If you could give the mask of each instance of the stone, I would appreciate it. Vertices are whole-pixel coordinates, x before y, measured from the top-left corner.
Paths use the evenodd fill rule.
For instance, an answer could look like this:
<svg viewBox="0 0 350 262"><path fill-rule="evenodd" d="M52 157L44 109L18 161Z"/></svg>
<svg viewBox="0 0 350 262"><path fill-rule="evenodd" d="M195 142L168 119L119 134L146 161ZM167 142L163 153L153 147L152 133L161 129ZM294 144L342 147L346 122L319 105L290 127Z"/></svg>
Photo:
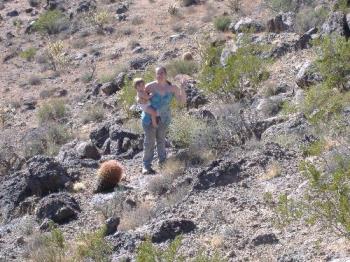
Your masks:
<svg viewBox="0 0 350 262"><path fill-rule="evenodd" d="M122 14L128 11L128 6L125 4L119 4L116 9L116 14Z"/></svg>
<svg viewBox="0 0 350 262"><path fill-rule="evenodd" d="M58 162L54 159L50 157L38 155L30 159L27 163L29 175L28 176L28 186L33 195L44 196L52 192L56 192L60 190L65 188L67 183L71 181L71 179L68 175L66 169Z"/></svg>
<svg viewBox="0 0 350 262"><path fill-rule="evenodd" d="M8 12L6 15L9 17L14 17L19 16L19 12L16 10L15 10Z"/></svg>
<svg viewBox="0 0 350 262"><path fill-rule="evenodd" d="M255 33L261 32L264 30L264 26L259 22L249 17L245 17L245 18L240 19L235 25L233 29L234 33L248 32Z"/></svg>
<svg viewBox="0 0 350 262"><path fill-rule="evenodd" d="M78 6L76 10L77 13L90 12L88 11L95 10L96 8L96 3L97 2L89 0L91 1L81 1L78 5Z"/></svg>
<svg viewBox="0 0 350 262"><path fill-rule="evenodd" d="M321 33L326 35L335 34L342 36L349 37L350 37L350 30L346 20L346 15L341 11L337 11L339 12L334 12L330 14L330 15L324 23L321 28Z"/></svg>
<svg viewBox="0 0 350 262"><path fill-rule="evenodd" d="M91 142L82 142L76 146L76 148L78 155L82 158L88 158L96 160L100 159L100 155L97 149L93 143Z"/></svg>
<svg viewBox="0 0 350 262"><path fill-rule="evenodd" d="M309 86L314 85L322 81L322 77L317 71L317 69L315 65L310 61L306 61L302 66L299 71L296 77L296 82L297 84L300 88L304 88Z"/></svg>
<svg viewBox="0 0 350 262"><path fill-rule="evenodd" d="M267 26L266 25L267 29L268 32L279 33L286 31L288 31L290 32L294 30L295 17L295 13L291 12L287 12L289 13L281 13L269 20L268 19Z"/></svg>
<svg viewBox="0 0 350 262"><path fill-rule="evenodd" d="M105 222L106 228L106 235L110 235L114 234L117 230L120 223L120 218L118 217L112 217L108 218Z"/></svg>
<svg viewBox="0 0 350 262"><path fill-rule="evenodd" d="M61 224L67 223L71 220L76 219L80 211L80 207L76 201L72 196L67 193L61 193L55 193L47 196L40 200L37 207L36 212L36 217L41 220L49 219L56 223Z"/></svg>
<svg viewBox="0 0 350 262"><path fill-rule="evenodd" d="M240 182L243 179L240 175L241 167L245 160L236 161L238 162L228 161L216 160L211 163L211 165L202 171L197 175L197 180L194 184L193 188L196 190L206 190L212 187L218 187Z"/></svg>
<svg viewBox="0 0 350 262"><path fill-rule="evenodd" d="M138 54L142 53L146 51L146 49L140 46L135 47L132 51L132 53L137 54Z"/></svg>
<svg viewBox="0 0 350 262"><path fill-rule="evenodd" d="M311 46L310 42L311 42L313 35L315 35L318 31L319 30L315 27L314 27L310 29L305 33L301 36L300 37L297 42L296 42L294 46L296 51L299 50L300 50L312 47Z"/></svg>
<svg viewBox="0 0 350 262"><path fill-rule="evenodd" d="M129 63L131 69L138 70L144 70L150 63L154 62L154 58L148 55L142 55L144 56L139 56L131 59Z"/></svg>
<svg viewBox="0 0 350 262"><path fill-rule="evenodd" d="M252 244L255 246L270 244L275 244L279 242L279 241L274 233L266 233L268 234L263 234L259 235L252 239Z"/></svg>
<svg viewBox="0 0 350 262"><path fill-rule="evenodd" d="M197 108L207 103L209 101L208 100L204 94L195 86L196 84L196 82L192 80L191 80L184 82L184 88L187 96L187 100L186 104L188 109L191 108Z"/></svg>
<svg viewBox="0 0 350 262"><path fill-rule="evenodd" d="M92 142L97 148L101 148L102 147L109 136L109 125L107 124L105 125L100 127L91 132L89 136Z"/></svg>
<svg viewBox="0 0 350 262"><path fill-rule="evenodd" d="M175 239L176 236L184 234L189 233L196 229L196 226L193 221L185 219L168 219L170 220L165 220L160 222L156 224L152 231L151 236L151 238L152 242L157 243L161 243L166 241Z"/></svg>
<svg viewBox="0 0 350 262"><path fill-rule="evenodd" d="M101 88L102 92L108 96L109 96L115 93L119 90L118 86L117 86L112 82L108 82L103 84L102 84Z"/></svg>
<svg viewBox="0 0 350 262"><path fill-rule="evenodd" d="M193 60L193 56L191 52L187 52L182 55L182 60L186 61L190 61Z"/></svg>
<svg viewBox="0 0 350 262"><path fill-rule="evenodd" d="M238 48L236 44L233 40L226 42L225 45L225 46L222 51L220 58L220 63L222 66L226 66L228 61L229 57L233 55L237 52Z"/></svg>
<svg viewBox="0 0 350 262"><path fill-rule="evenodd" d="M23 109L26 110L35 110L37 104L37 100L36 100L33 98L27 98L29 99L25 99L23 102Z"/></svg>

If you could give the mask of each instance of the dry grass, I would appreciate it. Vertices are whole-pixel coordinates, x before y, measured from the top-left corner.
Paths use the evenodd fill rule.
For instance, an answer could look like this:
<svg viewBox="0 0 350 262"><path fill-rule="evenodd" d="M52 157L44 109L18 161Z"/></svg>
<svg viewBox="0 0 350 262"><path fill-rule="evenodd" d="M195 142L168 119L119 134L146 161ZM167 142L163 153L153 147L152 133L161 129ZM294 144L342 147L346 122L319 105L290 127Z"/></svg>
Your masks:
<svg viewBox="0 0 350 262"><path fill-rule="evenodd" d="M129 211L124 212L122 215L119 227L118 228L119 230L124 231L132 230L148 222L153 215L153 207L150 203L146 202L142 202L138 207Z"/></svg>
<svg viewBox="0 0 350 262"><path fill-rule="evenodd" d="M282 169L279 163L277 162L273 162L268 166L266 171L264 175L260 178L263 180L270 180L281 175L282 173Z"/></svg>

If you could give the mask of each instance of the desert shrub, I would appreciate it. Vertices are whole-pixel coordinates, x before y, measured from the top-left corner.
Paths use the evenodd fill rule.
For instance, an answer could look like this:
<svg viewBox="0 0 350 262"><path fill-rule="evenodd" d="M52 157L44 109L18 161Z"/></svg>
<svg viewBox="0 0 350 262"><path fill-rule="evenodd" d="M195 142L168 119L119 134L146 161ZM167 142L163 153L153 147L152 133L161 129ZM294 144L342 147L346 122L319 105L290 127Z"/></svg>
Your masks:
<svg viewBox="0 0 350 262"><path fill-rule="evenodd" d="M316 61L317 66L323 78L323 82L319 85L310 87L305 94L305 99L301 109L307 116L312 123L317 124L325 121L329 121L333 118L340 117L342 109L349 104L350 92L346 90L346 86L350 72L350 66L348 62L350 58L350 43L346 40L340 37L336 38L326 37L316 43L317 45L316 50L318 57Z"/></svg>
<svg viewBox="0 0 350 262"><path fill-rule="evenodd" d="M350 4L348 0L337 0L334 5L334 10L339 10L345 12L345 13L349 12L350 6Z"/></svg>
<svg viewBox="0 0 350 262"><path fill-rule="evenodd" d="M144 203L141 203L136 207L130 210L125 210L122 215L119 227L120 230L125 231L132 230L139 227L144 225L148 223L150 220L155 214L153 206L146 202L142 202Z"/></svg>
<svg viewBox="0 0 350 262"><path fill-rule="evenodd" d="M297 11L299 2L294 0L265 0L265 4L272 10L276 12L280 12Z"/></svg>
<svg viewBox="0 0 350 262"><path fill-rule="evenodd" d="M61 11L57 10L50 10L41 14L34 24L33 27L34 30L42 33L55 34L57 34L66 29L69 27L69 21L67 18Z"/></svg>
<svg viewBox="0 0 350 262"><path fill-rule="evenodd" d="M41 78L37 76L33 75L28 78L28 83L31 85L40 85L41 83Z"/></svg>
<svg viewBox="0 0 350 262"><path fill-rule="evenodd" d="M307 7L299 11L297 15L296 16L296 26L297 30L301 33L305 32L311 28L314 27L318 27L318 28L323 24L326 19L328 15L329 11L327 8L323 7L315 9L316 8L311 7Z"/></svg>
<svg viewBox="0 0 350 262"><path fill-rule="evenodd" d="M21 168L24 163L24 160L22 155L19 149L18 142L14 139L13 134L11 130L10 130L6 132L5 131L0 133L0 149L1 147L0 154L0 176L2 176L6 175L10 173L10 171L15 171Z"/></svg>
<svg viewBox="0 0 350 262"><path fill-rule="evenodd" d="M174 77L179 74L181 74L192 75L198 71L198 65L195 61L179 60L174 60L170 62L169 62L166 67L169 75L170 77Z"/></svg>
<svg viewBox="0 0 350 262"><path fill-rule="evenodd" d="M28 61L33 61L34 58L36 53L36 49L32 47L30 48L29 48L21 52L20 52L19 56L24 59Z"/></svg>
<svg viewBox="0 0 350 262"><path fill-rule="evenodd" d="M65 239L61 230L57 229L52 229L50 233L40 235L34 238L30 244L29 243L28 250L29 256L32 261L41 262L60 262L67 261L67 257L65 253L67 249L66 243Z"/></svg>
<svg viewBox="0 0 350 262"><path fill-rule="evenodd" d="M99 29L103 29L109 22L110 24L111 19L112 19L111 15L108 11L102 10L100 11L98 11L92 14L91 19L92 19L92 23Z"/></svg>
<svg viewBox="0 0 350 262"><path fill-rule="evenodd" d="M58 99L54 99L49 102L44 103L38 110L37 115L38 119L40 123L45 123L49 121L63 122L62 121L67 117L68 113L67 107L66 106L64 100Z"/></svg>
<svg viewBox="0 0 350 262"><path fill-rule="evenodd" d="M235 13L241 12L242 8L242 0L228 0L228 1L227 5L232 12Z"/></svg>
<svg viewBox="0 0 350 262"><path fill-rule="evenodd" d="M238 48L237 52L229 57L227 61L227 64L224 68L220 63L221 48L209 46L202 53L202 65L200 77L201 81L200 87L206 91L219 95L223 98L232 96L232 91L235 98L241 98L243 94L242 93L243 83L248 81L252 87L256 87L262 81L267 77L266 64L270 61L259 56L259 55L265 47L260 46L249 43L244 43L242 47Z"/></svg>
<svg viewBox="0 0 350 262"><path fill-rule="evenodd" d="M54 70L63 69L68 64L68 60L65 53L63 41L58 41L56 42L50 42L47 47L47 52L49 60L50 63L53 69Z"/></svg>
<svg viewBox="0 0 350 262"><path fill-rule="evenodd" d="M93 261L99 262L110 261L110 256L113 250L111 245L104 239L105 233L105 228L103 228L91 233L85 233L80 236L76 241L76 245L75 249L76 257L78 261L86 261L87 258Z"/></svg>
<svg viewBox="0 0 350 262"><path fill-rule="evenodd" d="M82 122L85 124L89 122L98 122L102 121L105 117L105 111L102 105L98 104L96 105L91 105L89 106L85 109L84 110L82 114Z"/></svg>
<svg viewBox="0 0 350 262"><path fill-rule="evenodd" d="M58 152L61 146L69 141L72 137L72 135L70 131L66 126L59 124L54 124L49 126L47 133L45 137L45 143L44 152L49 155L56 155Z"/></svg>
<svg viewBox="0 0 350 262"><path fill-rule="evenodd" d="M171 16L175 16L179 15L179 8L175 5L177 4L171 4L170 6L169 4L168 11L168 12Z"/></svg>
<svg viewBox="0 0 350 262"><path fill-rule="evenodd" d="M173 118L169 128L169 137L176 147L188 147L196 141L196 137L202 132L206 129L206 125L204 121L198 119L184 112L176 112Z"/></svg>
<svg viewBox="0 0 350 262"><path fill-rule="evenodd" d="M143 21L142 17L138 16L133 16L135 17L132 17L131 21L132 25L140 25L144 23L144 19Z"/></svg>
<svg viewBox="0 0 350 262"><path fill-rule="evenodd" d="M321 153L325 150L326 146L326 142L324 139L320 139L318 140L313 142L307 146L303 149L303 155L306 156L317 156L321 155Z"/></svg>
<svg viewBox="0 0 350 262"><path fill-rule="evenodd" d="M164 249L157 248L149 239L145 241L137 248L136 262L151 262L155 261L164 262L170 261L175 262L182 262L186 261L199 262L223 262L228 261L223 258L217 253L212 256L208 256L204 255L204 252L200 251L190 260L183 255L181 251L182 240L182 236L178 236Z"/></svg>
<svg viewBox="0 0 350 262"><path fill-rule="evenodd" d="M302 218L308 223L312 225L319 222L323 227L343 236L350 237L350 166L350 162L348 158L341 157L336 160L337 164L335 168L329 172L325 171L321 171L315 166L308 162L302 162L301 169L306 176L309 182L308 187L304 195L302 200L296 200L285 195L281 196L278 202L277 211L281 224L286 225Z"/></svg>
<svg viewBox="0 0 350 262"><path fill-rule="evenodd" d="M231 22L231 21L230 17L226 16L217 16L219 17L215 18L214 23L214 27L219 31L227 31Z"/></svg>

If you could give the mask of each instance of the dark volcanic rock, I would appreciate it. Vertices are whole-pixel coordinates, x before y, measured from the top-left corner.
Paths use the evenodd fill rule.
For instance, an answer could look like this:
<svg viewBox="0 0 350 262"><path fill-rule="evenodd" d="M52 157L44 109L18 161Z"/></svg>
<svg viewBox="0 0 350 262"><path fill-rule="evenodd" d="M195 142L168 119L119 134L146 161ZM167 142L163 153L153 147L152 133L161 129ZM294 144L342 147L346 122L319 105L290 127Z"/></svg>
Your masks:
<svg viewBox="0 0 350 262"><path fill-rule="evenodd" d="M177 235L188 233L194 230L195 230L196 226L193 222L194 221L183 219L172 219L170 220L166 220L159 223L153 228L152 236L151 237L152 242L159 243L164 242L168 240L173 240Z"/></svg>
<svg viewBox="0 0 350 262"><path fill-rule="evenodd" d="M285 31L293 31L294 27L295 18L295 14L293 12L289 12L287 13L283 13L279 14L273 18L267 21L267 31L270 32L279 33Z"/></svg>
<svg viewBox="0 0 350 262"><path fill-rule="evenodd" d="M259 22L248 17L247 17L240 19L234 26L234 27L229 28L235 33L247 32L247 31L256 33L264 30L264 26Z"/></svg>
<svg viewBox="0 0 350 262"><path fill-rule="evenodd" d="M108 139L109 135L109 125L107 124L95 130L90 133L90 138L93 144L99 148L101 148L104 144L107 139Z"/></svg>
<svg viewBox="0 0 350 262"><path fill-rule="evenodd" d="M130 60L129 65L130 63L130 68L136 70L143 70L151 63L155 61L156 60L152 57L147 55L143 55L143 56L136 57Z"/></svg>
<svg viewBox="0 0 350 262"><path fill-rule="evenodd" d="M274 244L279 242L275 234L271 233L267 233L269 234L264 234L256 236L253 240L252 238L252 244L255 246L270 244Z"/></svg>
<svg viewBox="0 0 350 262"><path fill-rule="evenodd" d="M213 187L224 186L232 183L236 183L242 180L242 178L240 175L241 167L245 160L242 160L238 162L227 161L217 160L212 163L208 168L199 173L197 180L194 185L194 189L199 190L204 190Z"/></svg>
<svg viewBox="0 0 350 262"><path fill-rule="evenodd" d="M78 144L76 148L77 152L81 158L88 158L96 160L100 159L100 155L96 147L91 143L93 142L80 142L82 143Z"/></svg>
<svg viewBox="0 0 350 262"><path fill-rule="evenodd" d="M185 90L187 97L187 108L197 108L202 105L206 104L208 101L208 100L203 93L199 91L199 89L195 86L196 82L194 81L187 81L185 86Z"/></svg>
<svg viewBox="0 0 350 262"><path fill-rule="evenodd" d="M37 207L36 214L37 218L41 220L46 219L50 219L56 223L61 224L68 222L73 219L76 219L78 214L80 211L80 207L76 201L73 197L66 193L56 193L45 197L39 202Z"/></svg>
<svg viewBox="0 0 350 262"><path fill-rule="evenodd" d="M64 189L67 183L71 181L71 179L68 175L66 169L62 165L52 158L44 156L39 155L32 158L27 163L29 174L27 178L29 188L32 194L40 196L44 196L48 194L53 192L57 192L61 189Z"/></svg>
<svg viewBox="0 0 350 262"><path fill-rule="evenodd" d="M346 20L346 16L343 12L339 11L337 12L331 13L327 20L326 21L322 26L322 33L327 35L335 33L335 34L343 36L350 37L350 30Z"/></svg>
<svg viewBox="0 0 350 262"><path fill-rule="evenodd" d="M12 17L19 16L19 12L17 10L13 10L13 11L8 12L6 15L10 17Z"/></svg>
<svg viewBox="0 0 350 262"><path fill-rule="evenodd" d="M87 1L87 0L85 1L81 1L78 6L76 10L77 13L87 12L93 10L97 9L96 8L96 2L91 0Z"/></svg>
<svg viewBox="0 0 350 262"><path fill-rule="evenodd" d="M108 218L105 222L106 228L106 235L110 235L114 234L117 230L118 227L120 223L120 218L118 217L112 217Z"/></svg>
<svg viewBox="0 0 350 262"><path fill-rule="evenodd" d="M123 14L128 11L128 7L127 5L122 3L123 4L119 4L116 9L116 14Z"/></svg>

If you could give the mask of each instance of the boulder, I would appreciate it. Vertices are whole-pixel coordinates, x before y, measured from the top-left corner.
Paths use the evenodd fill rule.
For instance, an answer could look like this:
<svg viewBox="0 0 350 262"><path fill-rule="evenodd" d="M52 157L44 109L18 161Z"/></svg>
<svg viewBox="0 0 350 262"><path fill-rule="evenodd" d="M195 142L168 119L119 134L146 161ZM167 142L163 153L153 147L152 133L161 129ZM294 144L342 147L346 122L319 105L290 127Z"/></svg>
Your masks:
<svg viewBox="0 0 350 262"><path fill-rule="evenodd" d="M50 10L59 9L62 11L65 11L64 4L65 4L65 0L47 0L47 3L45 8Z"/></svg>
<svg viewBox="0 0 350 262"><path fill-rule="evenodd" d="M59 224L63 224L68 222L73 219L76 219L79 212L80 212L80 208L78 204L74 198L70 195L66 193L56 193L47 196L40 200L37 206L36 213L36 217L41 220L48 219L54 222Z"/></svg>
<svg viewBox="0 0 350 262"><path fill-rule="evenodd" d="M311 47L311 45L310 43L314 34L316 34L318 31L319 30L315 27L314 27L310 29L302 35L300 37L297 41L294 46L295 51L305 49Z"/></svg>
<svg viewBox="0 0 350 262"><path fill-rule="evenodd" d="M100 159L100 155L97 149L93 143L91 142L80 142L76 147L77 152L80 157L83 158L88 158L96 160Z"/></svg>
<svg viewBox="0 0 350 262"><path fill-rule="evenodd" d="M48 194L53 192L57 192L62 189L66 187L67 183L71 181L71 179L68 175L66 169L58 162L53 158L45 156L38 155L33 157L27 162L28 170L28 175L27 179L28 187L33 195L44 196Z"/></svg>
<svg viewBox="0 0 350 262"><path fill-rule="evenodd" d="M106 83L101 86L101 90L107 95L109 96L115 93L120 90L123 86L124 82L125 74L126 73L122 72L118 74L113 81Z"/></svg>
<svg viewBox="0 0 350 262"><path fill-rule="evenodd" d="M151 56L147 55L142 55L144 56L139 56L131 59L129 63L131 69L138 70L144 70L150 63L154 62L155 59Z"/></svg>
<svg viewBox="0 0 350 262"><path fill-rule="evenodd" d="M279 241L274 233L268 233L266 234L262 234L257 236L252 239L252 244L255 246L270 244L275 244L279 242Z"/></svg>
<svg viewBox="0 0 350 262"><path fill-rule="evenodd" d="M279 33L286 31L290 32L294 30L295 17L295 13L291 12L286 12L288 13L281 13L269 20L268 19L267 26L266 25L267 29L268 32Z"/></svg>
<svg viewBox="0 0 350 262"><path fill-rule="evenodd" d="M317 72L317 68L316 67L311 61L308 61L304 63L300 69L296 77L296 81L297 85L301 88L304 88L309 86L314 85L322 81L322 76Z"/></svg>
<svg viewBox="0 0 350 262"><path fill-rule="evenodd" d="M176 236L184 234L191 232L196 229L196 226L193 221L185 219L172 219L168 220L165 220L160 222L156 224L152 230L151 237L151 241L155 243L161 243L166 241L175 239Z"/></svg>
<svg viewBox="0 0 350 262"><path fill-rule="evenodd" d="M81 1L78 5L77 9L76 10L77 13L90 12L88 11L95 10L96 8L96 2L93 0L84 0L86 1Z"/></svg>
<svg viewBox="0 0 350 262"><path fill-rule="evenodd" d="M117 230L120 223L120 218L118 217L112 217L108 218L105 222L106 228L106 235L110 235L114 234Z"/></svg>
<svg viewBox="0 0 350 262"><path fill-rule="evenodd" d="M194 80L190 81L186 81L185 84L185 90L187 97L187 102L186 102L188 110L190 108L197 108L207 103L209 101L208 100L204 94L194 85L196 85L196 81L192 81Z"/></svg>
<svg viewBox="0 0 350 262"><path fill-rule="evenodd" d="M104 125L98 128L91 132L89 136L92 142L96 147L101 148L104 144L107 139L108 139L109 135L109 125L107 124Z"/></svg>
<svg viewBox="0 0 350 262"><path fill-rule="evenodd" d="M321 30L322 34L326 35L335 34L342 36L350 37L350 30L348 25L346 16L343 12L339 11L331 13L327 20L326 20L322 26Z"/></svg>
<svg viewBox="0 0 350 262"><path fill-rule="evenodd" d="M116 9L116 14L123 14L128 11L128 6L126 4L122 3L118 5Z"/></svg>
<svg viewBox="0 0 350 262"><path fill-rule="evenodd" d="M206 190L212 187L217 187L224 186L241 181L243 179L240 175L241 167L244 163L245 160L241 160L237 162L229 161L216 160L211 163L211 165L202 171L197 175L197 180L194 184L194 190Z"/></svg>
<svg viewBox="0 0 350 262"><path fill-rule="evenodd" d="M232 28L234 33L248 32L255 33L261 32L264 30L264 26L259 22L249 17L246 17L241 19L235 24L236 25Z"/></svg>
<svg viewBox="0 0 350 262"><path fill-rule="evenodd" d="M19 12L16 10L15 10L8 12L6 15L9 17L14 17L19 16Z"/></svg>

